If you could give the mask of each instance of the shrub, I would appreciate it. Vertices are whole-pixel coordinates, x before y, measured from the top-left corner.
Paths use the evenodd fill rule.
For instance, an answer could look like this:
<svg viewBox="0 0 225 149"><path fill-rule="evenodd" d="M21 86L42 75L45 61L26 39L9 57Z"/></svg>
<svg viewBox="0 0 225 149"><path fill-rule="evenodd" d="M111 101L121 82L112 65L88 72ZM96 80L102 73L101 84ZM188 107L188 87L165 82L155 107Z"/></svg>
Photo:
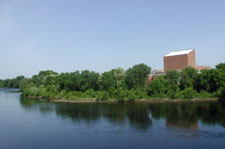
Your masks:
<svg viewBox="0 0 225 149"><path fill-rule="evenodd" d="M85 91L85 95L90 98L95 98L96 96L96 92L92 89Z"/></svg>
<svg viewBox="0 0 225 149"><path fill-rule="evenodd" d="M34 96L34 97L38 95L38 93L39 89L36 87L31 87L29 90L29 95Z"/></svg>
<svg viewBox="0 0 225 149"><path fill-rule="evenodd" d="M177 99L182 97L182 93L179 88L175 88L177 89L169 89L167 92L166 96L170 98L171 99Z"/></svg>
<svg viewBox="0 0 225 149"><path fill-rule="evenodd" d="M219 95L218 95L220 100L221 100L225 101L225 86L221 87L220 87L219 91Z"/></svg>
<svg viewBox="0 0 225 149"><path fill-rule="evenodd" d="M195 97L196 93L196 91L194 91L192 87L188 87L190 88L186 88L186 89L182 91L182 97L185 99L191 99Z"/></svg>
<svg viewBox="0 0 225 149"><path fill-rule="evenodd" d="M104 101L109 99L110 98L109 93L105 91L104 93L103 91L102 98L101 100Z"/></svg>
<svg viewBox="0 0 225 149"><path fill-rule="evenodd" d="M165 84L165 79L162 77L158 78L155 79L155 80L151 82L149 86L147 88L147 94L151 97L161 98L165 97L165 93L166 89Z"/></svg>
<svg viewBox="0 0 225 149"><path fill-rule="evenodd" d="M99 91L97 94L97 98L96 96L97 101L104 101L109 99L110 97L109 93L106 91Z"/></svg>
<svg viewBox="0 0 225 149"><path fill-rule="evenodd" d="M203 90L201 90L199 94L198 92L196 95L196 97L201 98L206 98L210 97L210 93L207 92Z"/></svg>
<svg viewBox="0 0 225 149"><path fill-rule="evenodd" d="M128 100L132 102L136 100L137 98L138 100L138 96L137 96L135 91L134 90L130 90L128 93Z"/></svg>
<svg viewBox="0 0 225 149"><path fill-rule="evenodd" d="M117 89L116 92L115 98L119 100L125 100L127 97L127 90Z"/></svg>

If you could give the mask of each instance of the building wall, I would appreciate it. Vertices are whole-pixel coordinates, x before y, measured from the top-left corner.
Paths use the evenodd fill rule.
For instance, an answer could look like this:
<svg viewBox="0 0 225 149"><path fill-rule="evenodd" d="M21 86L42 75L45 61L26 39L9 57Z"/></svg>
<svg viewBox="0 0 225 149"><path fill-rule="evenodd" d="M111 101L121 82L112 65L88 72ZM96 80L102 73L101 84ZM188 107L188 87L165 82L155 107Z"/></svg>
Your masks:
<svg viewBox="0 0 225 149"><path fill-rule="evenodd" d="M164 57L164 70L165 72L169 70L179 70L183 69L188 66L188 56L186 55L178 55L176 56L172 56Z"/></svg>
<svg viewBox="0 0 225 149"><path fill-rule="evenodd" d="M190 66L194 68L196 67L195 52L195 50L192 51L188 54L181 55L171 56L165 56L164 59L164 70L165 72L169 70L181 70L185 68Z"/></svg>
<svg viewBox="0 0 225 149"><path fill-rule="evenodd" d="M194 68L198 70L207 69L211 69L211 67L209 66L197 66Z"/></svg>
<svg viewBox="0 0 225 149"><path fill-rule="evenodd" d="M168 71L169 70L181 70L185 68L190 66L198 70L206 69L210 69L210 66L196 66L195 50L192 51L188 54L172 56L164 56L164 72Z"/></svg>
<svg viewBox="0 0 225 149"><path fill-rule="evenodd" d="M195 54L195 50L191 51L187 56L188 56L188 66L190 66L194 68L196 67L196 61Z"/></svg>

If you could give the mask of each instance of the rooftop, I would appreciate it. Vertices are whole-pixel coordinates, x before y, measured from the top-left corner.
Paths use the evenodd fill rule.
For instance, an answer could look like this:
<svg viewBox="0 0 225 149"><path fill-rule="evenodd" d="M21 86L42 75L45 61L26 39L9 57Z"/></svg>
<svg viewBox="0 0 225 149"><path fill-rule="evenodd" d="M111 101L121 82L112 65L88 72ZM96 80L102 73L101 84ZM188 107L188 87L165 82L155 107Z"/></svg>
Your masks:
<svg viewBox="0 0 225 149"><path fill-rule="evenodd" d="M164 56L166 57L170 56L183 55L188 54L195 49L189 49L189 50L175 51L171 52Z"/></svg>

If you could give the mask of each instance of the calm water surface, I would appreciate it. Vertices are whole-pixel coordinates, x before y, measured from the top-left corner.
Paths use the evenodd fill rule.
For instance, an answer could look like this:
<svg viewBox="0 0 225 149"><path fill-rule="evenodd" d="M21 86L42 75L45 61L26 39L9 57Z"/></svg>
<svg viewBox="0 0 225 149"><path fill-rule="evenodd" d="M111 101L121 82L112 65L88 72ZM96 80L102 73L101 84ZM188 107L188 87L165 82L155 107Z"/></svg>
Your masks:
<svg viewBox="0 0 225 149"><path fill-rule="evenodd" d="M57 148L87 148L92 149L96 148L101 149L120 148L122 149L127 148L131 149L134 148L138 149L151 148L191 148L195 149L204 148L218 148L225 149L225 106L221 103L208 103L164 104L56 104L44 101L29 100L20 98L20 93L1 90L0 93L0 149L16 148L23 149L48 148L46 149Z"/></svg>

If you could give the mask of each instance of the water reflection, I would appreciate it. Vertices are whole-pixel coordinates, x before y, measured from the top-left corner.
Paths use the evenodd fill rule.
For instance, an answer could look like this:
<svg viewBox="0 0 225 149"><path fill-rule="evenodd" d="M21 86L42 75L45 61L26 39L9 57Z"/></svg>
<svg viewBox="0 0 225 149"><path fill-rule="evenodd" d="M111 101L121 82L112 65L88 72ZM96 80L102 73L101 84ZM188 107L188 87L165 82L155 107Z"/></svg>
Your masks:
<svg viewBox="0 0 225 149"><path fill-rule="evenodd" d="M225 127L225 108L224 104L220 103L179 103L167 104L163 103L157 104L56 104L45 101L40 101L20 98L20 103L23 108L27 110L39 110L41 113L46 114L50 112L55 112L57 116L68 119L72 120L73 122L77 122L92 123L100 121L102 118L110 123L118 125L124 125L128 123L130 127L141 130L145 130L149 128L153 125L153 120L159 120L161 119L165 121L165 126L169 129L180 131L180 130L197 131L199 127L198 125L198 121L208 125L219 125Z"/></svg>
<svg viewBox="0 0 225 149"><path fill-rule="evenodd" d="M225 118L224 120L225 112L225 107L223 103L216 102L214 103L183 103L177 104L179 103L173 104L159 104L149 105L149 108L153 117L157 119L161 118L165 118L167 126L186 127L192 128L193 130L197 130L198 128L197 123L199 120L205 124L212 125L220 125L224 127L225 127Z"/></svg>

